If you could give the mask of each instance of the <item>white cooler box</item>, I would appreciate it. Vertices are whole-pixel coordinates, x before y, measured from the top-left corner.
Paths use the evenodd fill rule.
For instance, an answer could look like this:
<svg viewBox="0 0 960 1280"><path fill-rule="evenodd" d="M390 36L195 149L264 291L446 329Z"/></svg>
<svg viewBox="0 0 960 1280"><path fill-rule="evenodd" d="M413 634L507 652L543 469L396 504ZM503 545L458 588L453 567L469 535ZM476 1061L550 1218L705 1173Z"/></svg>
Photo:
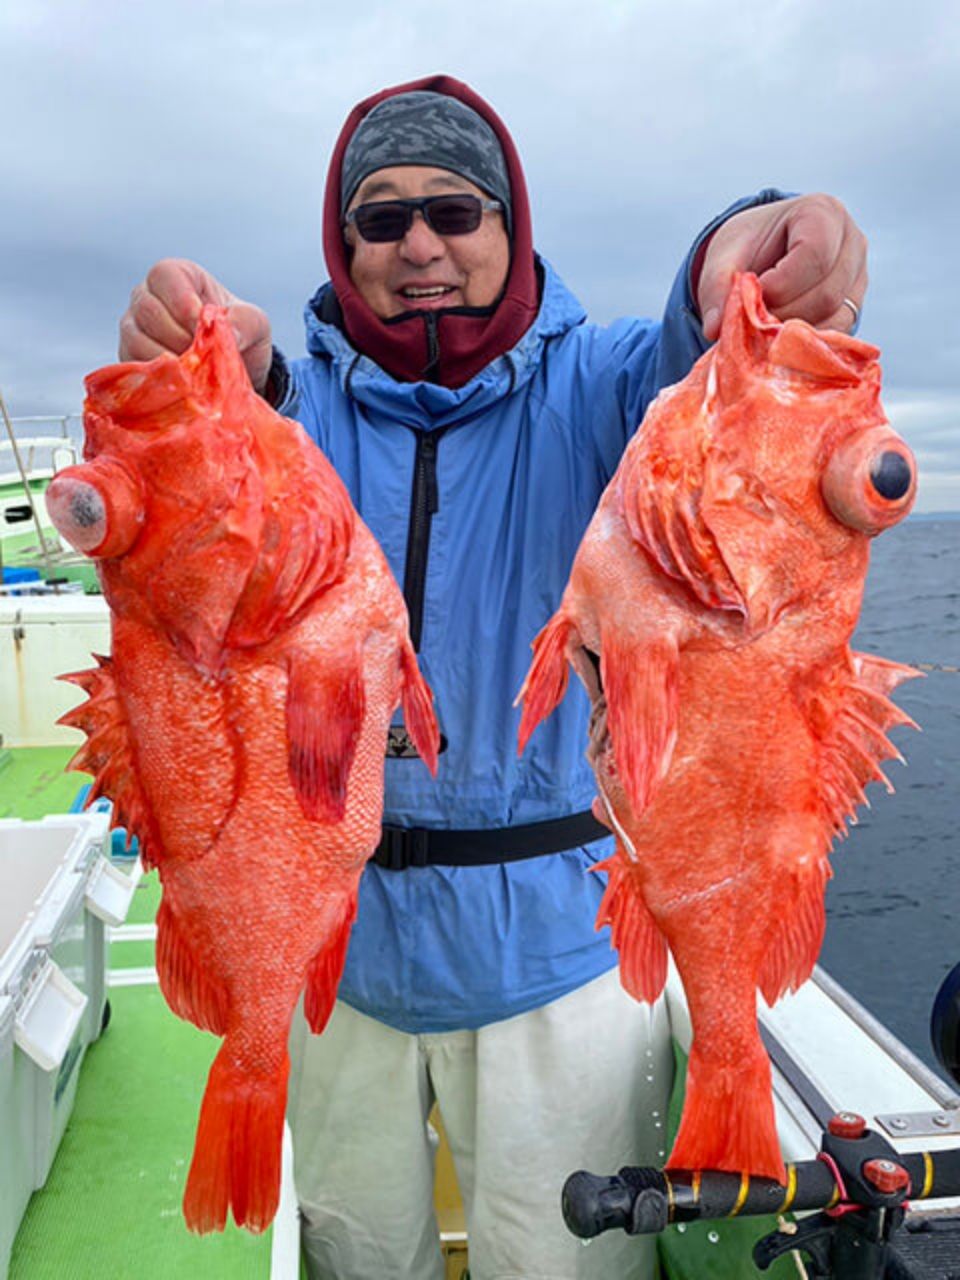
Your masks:
<svg viewBox="0 0 960 1280"><path fill-rule="evenodd" d="M83 815L52 816L36 822L0 819L0 1278L7 1274L11 1246L31 1193L45 1182L75 1099L79 1067L87 1046L100 1035L106 1004L106 924L117 926L124 920L139 877L139 865L130 875L109 863L109 813L96 812Z"/></svg>

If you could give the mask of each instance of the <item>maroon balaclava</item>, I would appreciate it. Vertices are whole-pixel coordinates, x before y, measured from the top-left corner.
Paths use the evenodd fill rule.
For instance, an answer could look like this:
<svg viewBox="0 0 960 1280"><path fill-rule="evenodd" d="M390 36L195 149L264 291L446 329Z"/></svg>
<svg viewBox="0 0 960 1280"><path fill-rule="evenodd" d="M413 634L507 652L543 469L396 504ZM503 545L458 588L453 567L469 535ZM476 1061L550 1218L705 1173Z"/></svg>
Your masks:
<svg viewBox="0 0 960 1280"><path fill-rule="evenodd" d="M452 388L460 387L494 359L512 348L534 320L539 304L528 197L520 160L508 130L488 104L463 83L443 75L429 77L383 90L359 103L351 112L337 140L329 168L324 199L323 246L331 281L342 311L344 328L353 345L400 381L430 380ZM495 305L485 308L456 308L426 312L410 312L386 322L379 318L363 300L351 281L347 248L343 238L341 210L341 176L343 156L350 139L363 117L386 97L418 90L446 94L467 104L491 125L501 145L511 186L511 262L504 291ZM436 348L431 352L429 329L435 324Z"/></svg>

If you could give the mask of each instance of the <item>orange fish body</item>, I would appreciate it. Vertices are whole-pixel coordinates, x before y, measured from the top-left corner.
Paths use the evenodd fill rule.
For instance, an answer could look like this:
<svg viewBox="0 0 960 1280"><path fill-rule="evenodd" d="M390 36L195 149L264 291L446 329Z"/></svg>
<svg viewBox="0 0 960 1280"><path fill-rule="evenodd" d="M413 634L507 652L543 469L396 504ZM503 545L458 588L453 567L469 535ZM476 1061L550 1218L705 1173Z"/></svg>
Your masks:
<svg viewBox="0 0 960 1280"><path fill-rule="evenodd" d="M533 662L522 691L521 746L563 695L571 663L595 702L589 754L597 777L600 809L619 837L597 925L610 924L625 988L651 1002L662 992L671 952L687 995L693 1030L684 1113L668 1167L746 1172L783 1181L784 1168L775 1129L769 1064L756 1027L756 990L770 1003L808 978L822 942L829 849L887 759L897 754L885 735L892 725L912 723L885 695L914 670L849 650L862 599L870 537L907 515L916 490L913 457L883 417L876 349L838 332L818 332L799 320L779 324L764 308L757 278L744 274L734 284L718 344L701 358L684 381L660 394L626 451L580 546L560 608L535 641Z"/></svg>
<svg viewBox="0 0 960 1280"><path fill-rule="evenodd" d="M276 415L251 388L224 312L210 306L202 316L193 346L182 356L105 368L87 378L85 463L60 473L47 490L51 515L64 537L97 559L112 618L112 654L95 669L72 677L90 696L64 718L89 736L71 766L95 774L93 793L112 797L115 821L138 835L145 863L158 867L164 893L158 918L157 967L163 993L175 1013L225 1038L210 1072L183 1204L188 1226L200 1232L223 1227L230 1206L238 1224L262 1231L277 1210L291 1015L303 989L308 1022L320 1032L332 1008L355 912L359 876L380 835L385 740L391 714L402 699L408 728L430 768L435 770L438 736L430 697L410 645L404 602L382 554L329 463L297 424Z"/></svg>

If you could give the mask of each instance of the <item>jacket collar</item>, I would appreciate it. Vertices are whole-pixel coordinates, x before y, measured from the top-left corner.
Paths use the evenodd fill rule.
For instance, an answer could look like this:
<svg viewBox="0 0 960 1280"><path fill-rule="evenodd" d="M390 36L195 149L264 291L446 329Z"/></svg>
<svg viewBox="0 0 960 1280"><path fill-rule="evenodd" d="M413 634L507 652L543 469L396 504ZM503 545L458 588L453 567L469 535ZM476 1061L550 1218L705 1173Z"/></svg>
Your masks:
<svg viewBox="0 0 960 1280"><path fill-rule="evenodd" d="M433 383L399 381L369 357L357 351L343 330L331 283L323 284L307 305L305 313L308 352L331 361L340 384L357 402L406 424L425 429L451 425L484 410L530 379L540 363L545 343L584 322L586 314L582 306L545 260L538 259L543 278L541 302L533 323L510 350L497 357L460 387L447 387Z"/></svg>

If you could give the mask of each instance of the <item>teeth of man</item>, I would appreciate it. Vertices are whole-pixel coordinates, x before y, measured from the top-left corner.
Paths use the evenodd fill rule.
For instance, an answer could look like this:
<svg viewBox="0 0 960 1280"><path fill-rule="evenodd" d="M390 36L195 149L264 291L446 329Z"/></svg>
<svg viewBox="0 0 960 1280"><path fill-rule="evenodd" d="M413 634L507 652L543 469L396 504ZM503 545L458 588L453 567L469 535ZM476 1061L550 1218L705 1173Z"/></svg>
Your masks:
<svg viewBox="0 0 960 1280"><path fill-rule="evenodd" d="M443 286L425 289L407 288L403 290L404 295L410 297L427 297L438 296L448 291L448 287Z"/></svg>

